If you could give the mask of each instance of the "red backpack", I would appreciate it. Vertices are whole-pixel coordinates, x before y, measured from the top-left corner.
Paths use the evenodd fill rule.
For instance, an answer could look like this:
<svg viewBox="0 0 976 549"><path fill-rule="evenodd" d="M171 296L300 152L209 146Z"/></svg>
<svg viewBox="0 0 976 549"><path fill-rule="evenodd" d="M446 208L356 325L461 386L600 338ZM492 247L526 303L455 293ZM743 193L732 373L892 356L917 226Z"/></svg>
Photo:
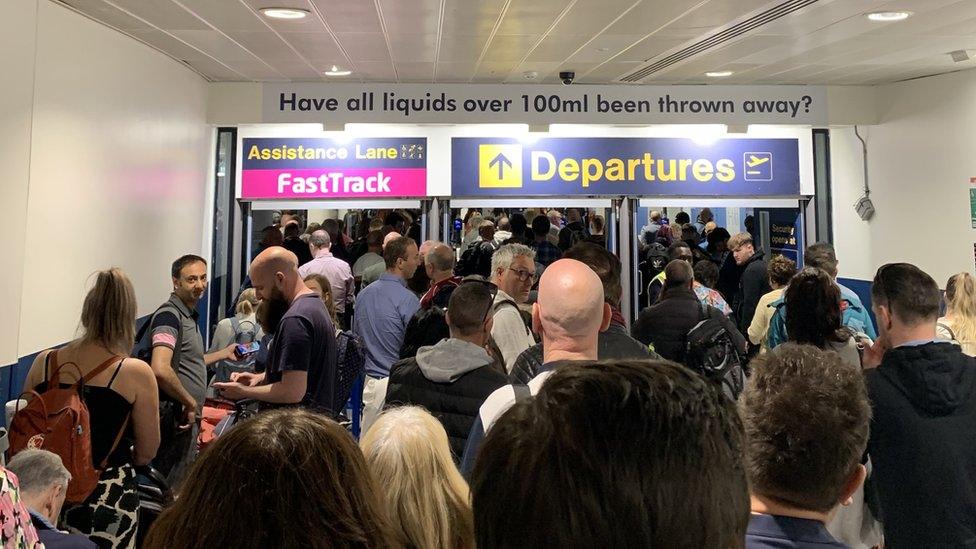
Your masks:
<svg viewBox="0 0 976 549"><path fill-rule="evenodd" d="M60 369L69 364L77 368L76 364L70 362L58 366L56 350L50 352L45 360L49 377L46 391L39 393L33 390L25 391L20 398L28 395L32 397L26 406L17 410L11 421L9 432L9 457L26 448L37 448L47 450L60 456L64 465L72 477L67 489L66 498L67 503L82 503L93 492L108 461L121 439L128 425L129 416L125 421L103 462L96 469L92 456L89 411L82 397L85 384L113 364L125 358L113 357L105 361L70 387L62 388L59 382Z"/></svg>

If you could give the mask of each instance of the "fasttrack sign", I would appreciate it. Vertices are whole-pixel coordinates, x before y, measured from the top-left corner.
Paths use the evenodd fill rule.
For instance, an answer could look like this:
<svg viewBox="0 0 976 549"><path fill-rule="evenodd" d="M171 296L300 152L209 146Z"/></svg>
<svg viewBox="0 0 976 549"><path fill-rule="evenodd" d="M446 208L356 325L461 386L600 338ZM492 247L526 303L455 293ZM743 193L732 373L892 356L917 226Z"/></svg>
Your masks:
<svg viewBox="0 0 976 549"><path fill-rule="evenodd" d="M267 83L263 86L263 123L315 122L320 123L433 123L456 124L466 123L589 124L801 124L822 125L827 123L826 88L811 86L678 86L573 85L433 84L379 84Z"/></svg>
<svg viewBox="0 0 976 549"><path fill-rule="evenodd" d="M701 196L795 196L800 194L800 179L798 139L781 139L726 138L707 145L685 138L546 138L528 144L509 138L453 138L452 143L452 197L497 196Z"/></svg>
<svg viewBox="0 0 976 549"><path fill-rule="evenodd" d="M344 141L321 138L243 138L240 153L242 171L237 196L242 200L287 199L425 197L427 192L426 168L427 148L426 138L399 137L395 138L367 138Z"/></svg>

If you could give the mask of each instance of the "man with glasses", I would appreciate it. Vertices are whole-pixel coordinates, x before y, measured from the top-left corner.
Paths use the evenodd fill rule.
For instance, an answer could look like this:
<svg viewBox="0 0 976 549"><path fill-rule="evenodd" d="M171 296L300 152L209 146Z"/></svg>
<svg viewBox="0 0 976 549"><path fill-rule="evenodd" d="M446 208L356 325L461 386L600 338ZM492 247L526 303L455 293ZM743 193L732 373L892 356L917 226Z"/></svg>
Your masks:
<svg viewBox="0 0 976 549"><path fill-rule="evenodd" d="M481 403L496 389L508 382L501 364L495 364L486 350L492 329L493 319L491 313L498 288L481 277L468 277L451 294L445 314L451 337L431 346L421 347L415 357L398 361L391 369L384 408L403 405L415 405L424 407L444 425L455 461L459 461Z"/></svg>
<svg viewBox="0 0 976 549"><path fill-rule="evenodd" d="M498 288L498 292L494 300L492 338L505 363L506 373L510 373L518 356L536 342L518 306L527 302L529 293L535 282L535 251L528 247L520 244L510 244L501 247L493 253L491 264L492 281Z"/></svg>
<svg viewBox="0 0 976 549"><path fill-rule="evenodd" d="M937 284L928 274L907 262L883 265L875 276L872 287L872 307L878 322L879 338L863 355L868 392L873 408L868 447L879 498L886 547L974 547L976 538L976 409L976 359L965 355L957 344L936 339L936 324L940 307L940 293Z"/></svg>

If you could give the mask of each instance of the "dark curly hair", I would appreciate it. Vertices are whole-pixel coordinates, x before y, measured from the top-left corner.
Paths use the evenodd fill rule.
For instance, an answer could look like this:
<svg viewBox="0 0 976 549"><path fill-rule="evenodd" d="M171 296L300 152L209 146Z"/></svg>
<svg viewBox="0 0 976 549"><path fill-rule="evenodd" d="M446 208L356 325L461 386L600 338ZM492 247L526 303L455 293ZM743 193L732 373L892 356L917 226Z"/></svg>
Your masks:
<svg viewBox="0 0 976 549"><path fill-rule="evenodd" d="M810 344L822 349L830 342L844 342L851 336L843 326L840 305L840 290L830 275L821 269L806 267L792 279L785 293L786 301L786 325L789 342Z"/></svg>
<svg viewBox="0 0 976 549"><path fill-rule="evenodd" d="M519 401L495 423L486 437L475 464L471 480L477 547L671 547L676 548L741 547L749 515L749 497L743 462L744 441L741 422L733 404L696 373L674 362L625 360L566 364L555 370L535 397ZM567 486L572 488L572 497L566 497Z"/></svg>
<svg viewBox="0 0 976 549"><path fill-rule="evenodd" d="M846 484L860 463L868 438L871 409L862 373L858 367L842 359L835 353L821 350L809 345L783 344L770 353L760 355L751 362L752 374L739 404L746 435L746 469L752 491L759 495L769 497L800 509L827 512L840 503Z"/></svg>

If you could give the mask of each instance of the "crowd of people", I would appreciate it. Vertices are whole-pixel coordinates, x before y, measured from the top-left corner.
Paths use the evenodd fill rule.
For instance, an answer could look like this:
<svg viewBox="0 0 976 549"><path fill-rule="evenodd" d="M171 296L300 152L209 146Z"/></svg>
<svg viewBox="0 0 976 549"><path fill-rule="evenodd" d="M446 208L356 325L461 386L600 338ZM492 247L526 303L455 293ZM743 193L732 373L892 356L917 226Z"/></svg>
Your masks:
<svg viewBox="0 0 976 549"><path fill-rule="evenodd" d="M766 255L749 230L730 234L704 209L694 224L682 213L671 224L656 210L637 234L646 302L630 329L622 311L621 261L607 247L604 218L589 211L467 212L456 243L423 241L409 212L386 212L360 222L349 236L338 219L307 225L296 212L282 212L280 223L265 230L233 312L218 323L207 350L195 311L207 287L208 262L195 254L179 257L171 267L173 291L137 333L134 285L119 268L99 272L85 298L77 340L38 355L23 386L34 394L11 423L11 458L0 472L0 524L4 546L95 547L394 547L417 548L531 547L900 548L976 547L976 295L976 281L969 272L950 277L943 295L934 279L913 264L893 263L880 266L871 285L871 309L838 281L838 261L832 245L817 242L804 250L801 270L789 257ZM140 512L139 474L149 465L163 475L178 497L150 526ZM200 418L214 399L256 406L201 449ZM33 432L30 411L62 400L85 414L67 431L79 435L65 443L55 428ZM349 365L361 359L361 436L351 435Z"/></svg>

